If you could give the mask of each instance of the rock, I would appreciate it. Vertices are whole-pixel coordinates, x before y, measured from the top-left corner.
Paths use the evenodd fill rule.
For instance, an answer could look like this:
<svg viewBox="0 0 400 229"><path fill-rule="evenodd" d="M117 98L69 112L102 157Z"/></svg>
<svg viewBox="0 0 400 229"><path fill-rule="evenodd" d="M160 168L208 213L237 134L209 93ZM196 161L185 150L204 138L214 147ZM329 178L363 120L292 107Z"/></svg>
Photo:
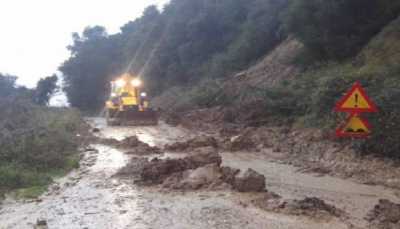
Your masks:
<svg viewBox="0 0 400 229"><path fill-rule="evenodd" d="M182 159L167 159L163 160L154 160L150 162L145 164L143 168L140 172L140 177L142 181L147 181L155 184L162 183L165 178L174 173L181 172L187 169L188 166L186 162Z"/></svg>
<svg viewBox="0 0 400 229"><path fill-rule="evenodd" d="M239 176L236 177L233 185L234 189L240 192L261 192L265 191L265 185L266 187L265 180L265 176L261 174L260 174L253 170L249 168L243 175Z"/></svg>
<svg viewBox="0 0 400 229"><path fill-rule="evenodd" d="M191 156L185 158L185 159L188 163L191 170L192 169L196 168L209 164L216 164L220 166L222 162L222 159L215 148L211 147L204 147L196 149Z"/></svg>
<svg viewBox="0 0 400 229"><path fill-rule="evenodd" d="M120 144L120 141L117 140L112 138L99 138L97 141L101 144L113 146L116 146Z"/></svg>
<svg viewBox="0 0 400 229"><path fill-rule="evenodd" d="M174 173L182 172L186 170L195 169L204 166L208 164L217 164L218 166L221 164L222 160L221 156L211 147L207 147L198 153L192 156L186 157L182 159L167 159L163 160L155 159L150 162L146 163L143 167L142 171L140 172L140 176L143 181L150 181L153 183L161 183L165 178Z"/></svg>
<svg viewBox="0 0 400 229"><path fill-rule="evenodd" d="M376 228L395 229L400 228L400 204L396 204L388 200L384 199L380 199L378 204L369 212L365 218L367 220L371 223L371 228Z"/></svg>
<svg viewBox="0 0 400 229"><path fill-rule="evenodd" d="M139 176L145 165L147 165L149 162L147 158L141 157L135 157L130 160L130 161L126 166L122 168L117 172L116 176L134 176L132 177Z"/></svg>
<svg viewBox="0 0 400 229"><path fill-rule="evenodd" d="M97 133L101 131L99 128L93 128L92 131L93 133Z"/></svg>
<svg viewBox="0 0 400 229"><path fill-rule="evenodd" d="M129 136L131 137L127 137L120 142L119 142L118 146L122 148L132 148L137 147L141 144L146 144L142 142L136 137L138 136Z"/></svg>
<svg viewBox="0 0 400 229"><path fill-rule="evenodd" d="M152 147L149 145L145 143L144 143L140 145L125 153L128 154L138 155L140 156L156 154L160 154L163 152L157 147Z"/></svg>
<svg viewBox="0 0 400 229"><path fill-rule="evenodd" d="M308 197L302 200L292 200L283 202L280 207L283 211L283 212L295 215L304 215L313 217L317 217L323 215L328 215L332 216L339 217L343 214L343 212L332 205L326 204L325 201L315 197L311 197L311 198Z"/></svg>
<svg viewBox="0 0 400 229"><path fill-rule="evenodd" d="M179 151L192 150L197 148L206 147L212 147L217 148L218 144L217 140L213 137L202 135L203 136L198 136L194 138L184 142L177 142L170 145L165 145L165 150L174 151Z"/></svg>
<svg viewBox="0 0 400 229"><path fill-rule="evenodd" d="M227 183L233 185L235 181L235 177L240 173L240 171L239 169L235 169L230 167L224 167L226 166L222 167L221 166L222 180L223 180Z"/></svg>
<svg viewBox="0 0 400 229"><path fill-rule="evenodd" d="M188 176L185 178L180 182L183 188L188 189L198 189L202 187L208 186L211 184L218 182L222 176L220 168L217 164L208 164L208 165L198 168L194 170L188 171Z"/></svg>
<svg viewBox="0 0 400 229"><path fill-rule="evenodd" d="M256 143L249 137L246 135L238 135L231 138L230 139L229 146L229 150L232 151L239 151L253 149L256 147Z"/></svg>

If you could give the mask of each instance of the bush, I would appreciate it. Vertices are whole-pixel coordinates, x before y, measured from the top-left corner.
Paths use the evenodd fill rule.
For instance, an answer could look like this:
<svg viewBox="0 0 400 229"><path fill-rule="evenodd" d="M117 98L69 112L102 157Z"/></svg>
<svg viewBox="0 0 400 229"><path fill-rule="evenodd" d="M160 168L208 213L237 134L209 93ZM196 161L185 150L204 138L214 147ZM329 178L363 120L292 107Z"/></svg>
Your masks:
<svg viewBox="0 0 400 229"><path fill-rule="evenodd" d="M40 186L49 184L54 173L60 173L76 167L78 162L77 151L78 144L76 135L82 122L79 113L73 110L58 108L49 108L36 106L29 102L12 99L0 99L0 124L1 128L0 135L0 185L3 189L28 188L32 186Z"/></svg>

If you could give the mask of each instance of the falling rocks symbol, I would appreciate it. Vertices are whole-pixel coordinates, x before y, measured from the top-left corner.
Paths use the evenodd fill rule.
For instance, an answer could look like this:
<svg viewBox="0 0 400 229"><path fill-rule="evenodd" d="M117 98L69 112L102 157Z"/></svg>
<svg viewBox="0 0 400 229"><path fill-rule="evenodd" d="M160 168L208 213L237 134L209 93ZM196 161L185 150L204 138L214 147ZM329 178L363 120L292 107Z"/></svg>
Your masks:
<svg viewBox="0 0 400 229"><path fill-rule="evenodd" d="M361 138L368 137L371 133L371 128L367 120L363 119L360 114L363 113L377 112L378 110L375 104L368 96L363 88L359 82L356 82L348 92L338 102L335 107L335 112L346 112L350 114L345 123L339 127L336 131L336 137L344 137Z"/></svg>

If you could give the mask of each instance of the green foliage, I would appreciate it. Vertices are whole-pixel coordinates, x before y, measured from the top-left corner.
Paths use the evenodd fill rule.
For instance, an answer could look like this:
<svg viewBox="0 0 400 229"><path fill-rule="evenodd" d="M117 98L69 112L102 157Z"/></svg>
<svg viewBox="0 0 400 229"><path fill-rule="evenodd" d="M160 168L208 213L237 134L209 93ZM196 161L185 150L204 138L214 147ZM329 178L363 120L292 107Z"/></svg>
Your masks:
<svg viewBox="0 0 400 229"><path fill-rule="evenodd" d="M297 38L303 42L311 55L318 58L333 59L341 59L351 57L357 54L363 46L389 22L397 17L400 12L400 3L396 0L385 0L381 1L371 0L292 0L290 5L285 15L285 26L288 32L293 33Z"/></svg>
<svg viewBox="0 0 400 229"><path fill-rule="evenodd" d="M57 88L57 83L58 79L56 75L52 75L43 79L40 79L37 84L36 91L35 89L36 95L35 102L40 105L48 105L48 103L52 95L56 92Z"/></svg>
<svg viewBox="0 0 400 229"><path fill-rule="evenodd" d="M82 35L74 34L74 44L70 47L71 57L59 68L64 76L65 91L71 105L84 110L95 111L102 108L109 91L109 80L127 71L144 79L146 88L151 95L157 95L167 88L174 86L192 86L206 77L211 78L221 78L244 68L273 48L285 36L279 32L281 23L278 16L280 11L286 7L288 0L228 0L224 1L206 0L174 0L169 3L161 13L155 6L148 7L140 18L128 23L121 28L121 33L109 36L102 27L87 28Z"/></svg>
<svg viewBox="0 0 400 229"><path fill-rule="evenodd" d="M27 188L26 195L34 193L39 190L41 190L52 181L53 175L62 173L76 167L80 158L77 155L77 141L76 134L82 121L78 112L68 109L41 107L34 105L29 101L11 98L1 98L0 103L0 186L3 191L12 189Z"/></svg>

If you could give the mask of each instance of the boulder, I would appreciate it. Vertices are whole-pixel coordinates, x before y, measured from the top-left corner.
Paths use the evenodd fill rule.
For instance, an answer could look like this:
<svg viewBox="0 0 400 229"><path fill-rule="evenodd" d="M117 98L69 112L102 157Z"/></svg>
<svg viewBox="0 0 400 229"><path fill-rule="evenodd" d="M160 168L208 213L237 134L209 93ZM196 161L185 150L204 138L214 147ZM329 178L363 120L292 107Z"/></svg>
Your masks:
<svg viewBox="0 0 400 229"><path fill-rule="evenodd" d="M400 204L397 204L385 199L380 199L378 204L369 212L366 218L368 221L373 222L380 224L391 223L400 223Z"/></svg>
<svg viewBox="0 0 400 229"><path fill-rule="evenodd" d="M238 191L241 192L261 192L265 191L266 184L265 181L265 176L261 174L260 174L253 170L249 168L245 173L236 177L234 181L233 188Z"/></svg>
<svg viewBox="0 0 400 229"><path fill-rule="evenodd" d="M249 136L245 135L238 135L231 138L230 137L229 146L229 150L232 151L239 151L252 149L256 148L256 144Z"/></svg>

